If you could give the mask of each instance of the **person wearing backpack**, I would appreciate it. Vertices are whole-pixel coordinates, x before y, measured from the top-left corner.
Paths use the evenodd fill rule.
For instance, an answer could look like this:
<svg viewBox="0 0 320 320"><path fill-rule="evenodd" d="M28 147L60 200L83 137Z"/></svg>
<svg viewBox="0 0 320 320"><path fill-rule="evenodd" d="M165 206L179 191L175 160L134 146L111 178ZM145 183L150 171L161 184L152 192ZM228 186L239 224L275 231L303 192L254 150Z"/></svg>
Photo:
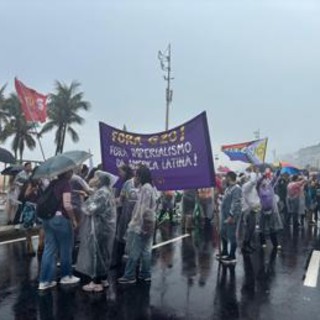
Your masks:
<svg viewBox="0 0 320 320"><path fill-rule="evenodd" d="M61 277L60 284L65 285L78 283L80 279L72 275L72 254L74 231L78 225L71 202L71 188L70 181L74 172L70 170L65 173L59 175L57 180L52 181L38 202L37 213L39 217L43 219L43 226L45 234L45 246L42 258L41 265L39 283L39 290L45 290L56 286L55 276L56 258L58 255L61 265ZM47 208L45 205L47 202Z"/></svg>
<svg viewBox="0 0 320 320"><path fill-rule="evenodd" d="M265 174L259 181L257 185L257 189L260 200L261 206L261 211L259 224L260 230L260 242L262 247L265 248L266 246L266 238L268 234L269 236L274 248L279 250L282 248L279 244L277 234L283 227L283 226L279 212L277 200L274 189L276 184L278 180L278 174L276 174L272 180Z"/></svg>

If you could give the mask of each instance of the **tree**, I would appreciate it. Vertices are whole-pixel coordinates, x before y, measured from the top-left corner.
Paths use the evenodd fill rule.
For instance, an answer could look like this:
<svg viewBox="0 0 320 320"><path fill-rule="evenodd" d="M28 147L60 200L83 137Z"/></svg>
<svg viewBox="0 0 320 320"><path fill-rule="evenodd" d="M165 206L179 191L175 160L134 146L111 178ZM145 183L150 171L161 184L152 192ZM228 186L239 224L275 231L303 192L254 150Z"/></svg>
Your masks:
<svg viewBox="0 0 320 320"><path fill-rule="evenodd" d="M4 94L4 90L5 92L6 85L5 85L0 88L0 131L1 133L3 124L7 122L8 120L8 115L6 111L4 109L4 105L6 100Z"/></svg>
<svg viewBox="0 0 320 320"><path fill-rule="evenodd" d="M50 101L48 105L48 116L49 120L42 129L40 135L56 129L55 136L56 154L63 152L66 136L68 132L73 142L77 143L80 137L72 125L81 125L85 122L84 118L79 115L79 112L83 111L87 111L91 108L89 102L83 100L84 93L78 91L80 83L73 81L69 86L61 82L57 81L55 87L56 93L50 95Z"/></svg>
<svg viewBox="0 0 320 320"><path fill-rule="evenodd" d="M34 124L27 123L23 114L21 108L20 102L16 94L11 94L9 98L5 100L2 106L2 110L6 115L6 119L3 129L0 134L0 141L5 142L12 137L12 149L14 153L16 160L19 153L19 159L22 163L23 155L24 151L26 147L32 150L36 147L36 142L33 136L32 129Z"/></svg>

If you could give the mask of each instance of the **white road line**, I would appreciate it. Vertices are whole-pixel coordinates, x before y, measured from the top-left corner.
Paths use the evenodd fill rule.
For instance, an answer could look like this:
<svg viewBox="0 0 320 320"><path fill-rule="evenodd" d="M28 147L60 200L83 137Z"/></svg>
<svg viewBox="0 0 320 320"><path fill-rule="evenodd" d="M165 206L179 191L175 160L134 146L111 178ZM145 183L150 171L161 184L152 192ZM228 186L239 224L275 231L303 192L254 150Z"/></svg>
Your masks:
<svg viewBox="0 0 320 320"><path fill-rule="evenodd" d="M157 244L152 247L152 249L156 249L158 248L169 244L180 240L182 239L190 236L190 234L185 234L181 236L180 236L164 242L160 243Z"/></svg>
<svg viewBox="0 0 320 320"><path fill-rule="evenodd" d="M157 244L152 247L152 249L156 249L163 246L167 245L171 243L176 242L182 239L190 236L190 234L185 234L181 236L180 236L164 242L160 243ZM25 236L24 238L19 238L2 242L0 242L0 245L12 244L13 243L19 242L26 241L26 240ZM32 239L34 239L38 238L38 236L33 236Z"/></svg>
<svg viewBox="0 0 320 320"><path fill-rule="evenodd" d="M304 286L310 287L314 288L317 287L318 276L319 272L320 262L320 251L318 251L314 250L312 254L304 282Z"/></svg>
<svg viewBox="0 0 320 320"><path fill-rule="evenodd" d="M26 237L22 238L19 238L15 239L2 242L0 242L0 246L3 245L10 244L18 242L26 241ZM40 236L33 236L32 239L35 239L39 237Z"/></svg>

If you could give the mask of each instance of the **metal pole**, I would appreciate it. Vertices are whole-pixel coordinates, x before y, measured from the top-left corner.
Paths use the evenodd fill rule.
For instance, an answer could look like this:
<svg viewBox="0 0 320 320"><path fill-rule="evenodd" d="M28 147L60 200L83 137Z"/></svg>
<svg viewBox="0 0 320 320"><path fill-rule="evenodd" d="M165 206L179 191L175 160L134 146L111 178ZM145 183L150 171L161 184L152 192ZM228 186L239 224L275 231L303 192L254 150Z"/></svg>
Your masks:
<svg viewBox="0 0 320 320"><path fill-rule="evenodd" d="M171 74L171 46L169 43L168 50L168 63L167 80L166 99L166 115L165 130L168 131L169 127L169 114L170 110L171 94L170 86Z"/></svg>
<svg viewBox="0 0 320 320"><path fill-rule="evenodd" d="M258 130L254 132L254 135L256 140L260 140L260 129L258 129Z"/></svg>
<svg viewBox="0 0 320 320"><path fill-rule="evenodd" d="M171 82L174 78L171 77L171 44L169 44L167 49L164 53L160 51L158 53L158 59L160 60L161 68L165 73L164 79L167 83L166 92L165 91L166 101L166 105L165 124L165 129L167 132L169 128L170 110L170 105L172 101L172 98L173 92L171 88Z"/></svg>

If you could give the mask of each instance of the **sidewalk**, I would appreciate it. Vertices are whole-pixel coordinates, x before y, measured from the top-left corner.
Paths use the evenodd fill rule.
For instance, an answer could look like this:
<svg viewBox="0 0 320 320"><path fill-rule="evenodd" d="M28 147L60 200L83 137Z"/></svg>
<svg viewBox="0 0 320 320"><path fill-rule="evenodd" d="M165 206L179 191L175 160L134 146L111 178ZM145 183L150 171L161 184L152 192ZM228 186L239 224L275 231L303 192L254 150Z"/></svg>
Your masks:
<svg viewBox="0 0 320 320"><path fill-rule="evenodd" d="M6 225L6 217L4 211L4 205L0 204L0 242L12 240L19 238L24 238L25 236L25 231L15 227L16 226L10 225ZM37 234L37 230L35 227L32 232L33 235Z"/></svg>
<svg viewBox="0 0 320 320"><path fill-rule="evenodd" d="M21 238L25 238L26 236L25 231L22 229L14 228L16 227L11 225L9 226L0 226L0 244L4 241L8 241ZM37 235L38 233L38 228L33 228L32 232L32 235Z"/></svg>

